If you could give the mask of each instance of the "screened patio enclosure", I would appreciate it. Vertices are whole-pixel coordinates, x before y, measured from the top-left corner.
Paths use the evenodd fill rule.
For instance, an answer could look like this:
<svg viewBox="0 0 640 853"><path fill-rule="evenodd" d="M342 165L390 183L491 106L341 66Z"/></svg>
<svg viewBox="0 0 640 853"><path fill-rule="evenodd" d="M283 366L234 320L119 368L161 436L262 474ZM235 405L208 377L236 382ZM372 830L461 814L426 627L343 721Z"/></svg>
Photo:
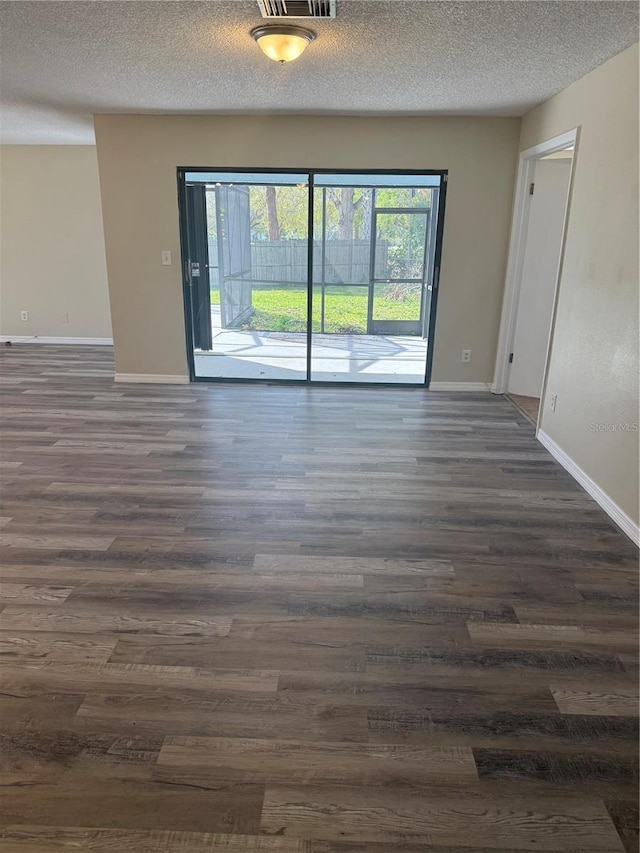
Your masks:
<svg viewBox="0 0 640 853"><path fill-rule="evenodd" d="M284 379L322 381L424 383L428 378L443 217L445 173L409 174L278 173L183 170L179 171L186 316L192 378L249 379Z"/></svg>

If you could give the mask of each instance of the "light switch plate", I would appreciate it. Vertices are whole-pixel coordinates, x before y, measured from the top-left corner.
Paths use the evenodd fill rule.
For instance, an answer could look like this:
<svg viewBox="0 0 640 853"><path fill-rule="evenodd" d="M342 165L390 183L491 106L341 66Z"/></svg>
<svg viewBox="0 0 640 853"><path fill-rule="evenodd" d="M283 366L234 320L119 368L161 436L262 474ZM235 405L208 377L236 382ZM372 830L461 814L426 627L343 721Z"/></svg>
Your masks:
<svg viewBox="0 0 640 853"><path fill-rule="evenodd" d="M162 265L172 265L172 261L171 252L167 250L163 250L165 251L162 251Z"/></svg>

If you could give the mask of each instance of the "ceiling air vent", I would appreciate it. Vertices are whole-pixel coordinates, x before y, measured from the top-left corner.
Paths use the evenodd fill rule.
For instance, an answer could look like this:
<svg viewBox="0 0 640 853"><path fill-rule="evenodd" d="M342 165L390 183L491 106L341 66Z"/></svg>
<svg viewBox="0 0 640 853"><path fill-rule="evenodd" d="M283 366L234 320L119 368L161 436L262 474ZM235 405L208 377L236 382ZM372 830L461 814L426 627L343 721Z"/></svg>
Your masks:
<svg viewBox="0 0 640 853"><path fill-rule="evenodd" d="M257 0L262 17L270 19L311 18L336 18L336 0Z"/></svg>

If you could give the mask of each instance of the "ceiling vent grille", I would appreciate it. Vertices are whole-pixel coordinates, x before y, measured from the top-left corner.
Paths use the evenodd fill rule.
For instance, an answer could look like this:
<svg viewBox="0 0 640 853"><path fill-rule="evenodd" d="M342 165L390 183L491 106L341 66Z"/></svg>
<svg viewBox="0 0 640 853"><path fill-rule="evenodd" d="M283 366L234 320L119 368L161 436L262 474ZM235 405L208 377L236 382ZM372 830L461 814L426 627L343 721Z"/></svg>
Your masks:
<svg viewBox="0 0 640 853"><path fill-rule="evenodd" d="M337 0L257 0L262 17L270 19L313 18L335 18Z"/></svg>

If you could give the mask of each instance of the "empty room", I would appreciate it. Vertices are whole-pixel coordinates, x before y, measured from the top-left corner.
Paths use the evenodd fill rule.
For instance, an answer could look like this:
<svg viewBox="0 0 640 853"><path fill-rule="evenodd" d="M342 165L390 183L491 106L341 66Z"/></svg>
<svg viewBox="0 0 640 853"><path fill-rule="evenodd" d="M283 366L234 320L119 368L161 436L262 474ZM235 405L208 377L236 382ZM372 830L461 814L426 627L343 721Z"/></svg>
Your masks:
<svg viewBox="0 0 640 853"><path fill-rule="evenodd" d="M0 849L5 853L218 853L638 853L638 548L639 542L638 3L625 0L417 0L131 0L0 0L0 773Z"/></svg>

